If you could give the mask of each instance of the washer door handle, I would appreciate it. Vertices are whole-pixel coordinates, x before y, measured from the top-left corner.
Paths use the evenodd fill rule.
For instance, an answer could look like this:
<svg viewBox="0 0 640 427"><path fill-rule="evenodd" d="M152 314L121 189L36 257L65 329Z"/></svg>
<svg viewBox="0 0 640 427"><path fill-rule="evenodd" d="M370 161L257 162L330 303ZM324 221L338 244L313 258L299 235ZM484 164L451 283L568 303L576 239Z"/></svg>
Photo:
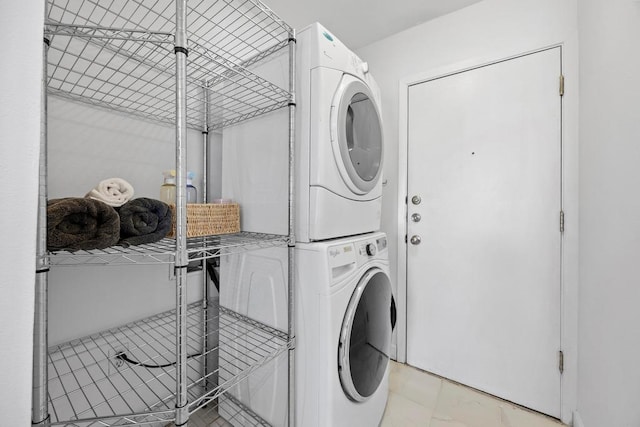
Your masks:
<svg viewBox="0 0 640 427"><path fill-rule="evenodd" d="M390 314L390 318L392 331L394 330L396 325L397 319L397 309L394 297L393 298L393 294L391 299Z"/></svg>

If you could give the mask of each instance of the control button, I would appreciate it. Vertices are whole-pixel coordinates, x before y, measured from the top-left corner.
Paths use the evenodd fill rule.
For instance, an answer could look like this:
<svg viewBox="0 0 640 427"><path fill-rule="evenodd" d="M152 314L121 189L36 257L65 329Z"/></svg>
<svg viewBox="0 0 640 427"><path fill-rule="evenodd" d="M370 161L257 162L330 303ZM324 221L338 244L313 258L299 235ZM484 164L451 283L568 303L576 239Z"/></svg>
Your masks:
<svg viewBox="0 0 640 427"><path fill-rule="evenodd" d="M382 250L386 248L387 246L387 239L385 238L381 238L377 240L377 244L379 249Z"/></svg>
<svg viewBox="0 0 640 427"><path fill-rule="evenodd" d="M377 248L375 244L373 243L368 243L366 246L366 251L367 255L372 256L373 256L376 254L377 250Z"/></svg>

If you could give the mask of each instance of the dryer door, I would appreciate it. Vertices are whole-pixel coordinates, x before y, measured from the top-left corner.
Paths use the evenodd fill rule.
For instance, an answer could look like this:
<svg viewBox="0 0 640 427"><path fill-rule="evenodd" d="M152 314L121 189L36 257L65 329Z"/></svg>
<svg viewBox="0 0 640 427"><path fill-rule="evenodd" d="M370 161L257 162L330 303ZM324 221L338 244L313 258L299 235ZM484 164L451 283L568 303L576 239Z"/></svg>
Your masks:
<svg viewBox="0 0 640 427"><path fill-rule="evenodd" d="M383 141L380 112L369 88L359 79L348 74L344 74L333 100L331 110L331 134L334 156L343 179L352 192L361 195L366 194L374 188L381 175L383 156Z"/></svg>
<svg viewBox="0 0 640 427"><path fill-rule="evenodd" d="M361 402L366 400L375 393L383 379L390 359L391 336L392 332L391 319L391 306L392 294L391 285L388 275L379 268L375 267L368 270L361 278L350 300L341 329L338 350L338 365L339 375L342 387L347 397L354 401Z"/></svg>

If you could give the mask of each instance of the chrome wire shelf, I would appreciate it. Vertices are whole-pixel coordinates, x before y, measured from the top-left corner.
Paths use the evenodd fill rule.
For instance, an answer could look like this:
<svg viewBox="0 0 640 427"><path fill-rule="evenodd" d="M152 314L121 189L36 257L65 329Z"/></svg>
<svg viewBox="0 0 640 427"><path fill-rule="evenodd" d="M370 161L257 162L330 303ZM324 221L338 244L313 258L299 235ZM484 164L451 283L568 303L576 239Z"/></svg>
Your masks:
<svg viewBox="0 0 640 427"><path fill-rule="evenodd" d="M189 39L204 45L210 45L229 53L238 63L246 60L287 38L293 29L259 0L189 0L187 7L187 31ZM67 25L81 25L112 28L129 28L158 33L173 33L175 29L175 0L156 0L152 1L140 0L48 0L47 20Z"/></svg>
<svg viewBox="0 0 640 427"><path fill-rule="evenodd" d="M153 2L116 0L108 2L71 0L50 1L44 36L49 40L47 85L50 94L82 102L150 120L171 124L175 123L175 62L173 34L175 27L175 8L173 0L157 0ZM230 1L201 1L189 3L187 19L189 23L187 82L187 126L201 130L207 120L209 129L218 129L287 106L291 98L287 91L250 72L247 67L287 46L292 29L278 18L268 7L256 0Z"/></svg>
<svg viewBox="0 0 640 427"><path fill-rule="evenodd" d="M173 263L175 258L175 239L165 238L155 243L131 246L114 246L103 249L71 251L57 251L49 253L49 265L54 266L102 265L145 264L166 264ZM285 246L289 239L285 236L261 233L242 232L233 234L197 237L187 239L187 249L189 261L196 261L214 257L236 254L250 250L281 246Z"/></svg>
<svg viewBox="0 0 640 427"><path fill-rule="evenodd" d="M175 344L175 311L169 311L130 324L51 348L49 352L49 408L52 419L51 425L94 426L139 425L165 425L174 420L175 368L174 362ZM186 337L189 356L187 365L189 412L193 414L215 408L216 400L227 390L246 378L251 373L287 350L291 345L285 333L221 307L218 317L212 317L207 328L203 328L202 301L189 305L187 313L188 332ZM237 374L218 385L219 369L203 374L204 359L220 361L219 366L233 364ZM203 330L206 330L210 348L202 350ZM251 357L238 360L236 354L239 348ZM123 354L140 364L129 363L115 356ZM233 406L244 412L249 410L238 402ZM161 365L157 368L144 365Z"/></svg>

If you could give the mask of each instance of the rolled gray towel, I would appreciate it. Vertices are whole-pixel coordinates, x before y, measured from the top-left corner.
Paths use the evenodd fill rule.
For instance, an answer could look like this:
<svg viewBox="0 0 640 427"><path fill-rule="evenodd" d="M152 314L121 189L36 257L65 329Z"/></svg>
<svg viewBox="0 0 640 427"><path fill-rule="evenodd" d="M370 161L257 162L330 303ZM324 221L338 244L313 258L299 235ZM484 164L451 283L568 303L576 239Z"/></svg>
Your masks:
<svg viewBox="0 0 640 427"><path fill-rule="evenodd" d="M142 197L129 201L117 210L120 217L120 239L119 244L125 245L136 245L155 242L161 240L171 231L172 221L172 213L168 205L158 200Z"/></svg>
<svg viewBox="0 0 640 427"><path fill-rule="evenodd" d="M118 242L120 230L120 222L118 214L114 208L100 201L86 198L63 198L49 200L47 204L47 249L52 250L79 250L102 249L113 245Z"/></svg>

